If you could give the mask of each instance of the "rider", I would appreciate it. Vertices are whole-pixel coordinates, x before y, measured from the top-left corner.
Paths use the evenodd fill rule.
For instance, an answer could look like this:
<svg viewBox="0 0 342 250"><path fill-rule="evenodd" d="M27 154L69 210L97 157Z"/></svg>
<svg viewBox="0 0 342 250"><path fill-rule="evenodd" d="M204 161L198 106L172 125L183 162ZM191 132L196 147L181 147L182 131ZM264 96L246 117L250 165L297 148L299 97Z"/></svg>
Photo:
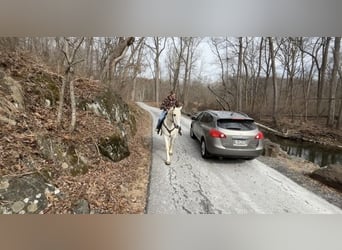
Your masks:
<svg viewBox="0 0 342 250"><path fill-rule="evenodd" d="M176 93L172 90L171 90L169 95L165 98L161 104L160 108L162 111L158 120L158 122L156 128L157 133L159 134L162 124L163 120L164 120L169 109L175 106L178 102L176 98ZM181 129L179 129L179 132L181 136Z"/></svg>

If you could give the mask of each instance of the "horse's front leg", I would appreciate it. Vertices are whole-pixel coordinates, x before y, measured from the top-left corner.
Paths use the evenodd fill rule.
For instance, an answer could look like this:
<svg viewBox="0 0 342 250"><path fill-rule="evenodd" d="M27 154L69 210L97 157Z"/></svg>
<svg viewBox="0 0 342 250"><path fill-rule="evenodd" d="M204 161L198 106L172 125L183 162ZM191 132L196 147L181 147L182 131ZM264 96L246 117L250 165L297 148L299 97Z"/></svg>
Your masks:
<svg viewBox="0 0 342 250"><path fill-rule="evenodd" d="M170 139L169 154L172 155L173 155L173 150L175 138L177 136L173 135L170 137Z"/></svg>
<svg viewBox="0 0 342 250"><path fill-rule="evenodd" d="M166 152L166 159L165 163L166 165L170 165L171 164L170 155L170 137L166 135L164 135L165 144Z"/></svg>

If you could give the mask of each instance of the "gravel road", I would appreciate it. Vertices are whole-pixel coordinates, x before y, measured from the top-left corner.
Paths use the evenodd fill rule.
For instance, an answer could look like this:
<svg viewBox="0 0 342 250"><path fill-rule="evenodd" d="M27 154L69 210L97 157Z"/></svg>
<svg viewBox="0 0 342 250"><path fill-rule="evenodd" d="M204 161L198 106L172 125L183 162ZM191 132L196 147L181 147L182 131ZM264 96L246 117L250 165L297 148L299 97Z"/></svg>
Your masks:
<svg viewBox="0 0 342 250"><path fill-rule="evenodd" d="M171 159L171 166L166 166L164 162L166 156L163 136L158 135L153 130L153 150L148 202L147 209L147 214L272 214L283 213L306 214L341 214L342 210L302 187L280 173L255 159L250 161L240 160L213 159L203 160L200 154L200 144L189 137L189 129L191 121L189 117L183 116L181 121L183 136L178 136L175 143L174 154ZM160 110L149 106L143 103L137 103L151 113L153 120L153 128L155 127Z"/></svg>

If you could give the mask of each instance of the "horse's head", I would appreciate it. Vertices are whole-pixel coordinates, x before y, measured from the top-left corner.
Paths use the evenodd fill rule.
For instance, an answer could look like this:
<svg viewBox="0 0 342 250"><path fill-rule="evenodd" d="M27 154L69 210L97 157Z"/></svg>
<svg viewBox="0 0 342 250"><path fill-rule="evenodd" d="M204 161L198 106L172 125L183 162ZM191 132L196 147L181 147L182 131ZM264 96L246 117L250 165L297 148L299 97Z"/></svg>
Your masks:
<svg viewBox="0 0 342 250"><path fill-rule="evenodd" d="M170 120L175 124L175 125L180 126L181 116L181 112L182 106L178 107L174 107L170 109L168 113L169 119Z"/></svg>

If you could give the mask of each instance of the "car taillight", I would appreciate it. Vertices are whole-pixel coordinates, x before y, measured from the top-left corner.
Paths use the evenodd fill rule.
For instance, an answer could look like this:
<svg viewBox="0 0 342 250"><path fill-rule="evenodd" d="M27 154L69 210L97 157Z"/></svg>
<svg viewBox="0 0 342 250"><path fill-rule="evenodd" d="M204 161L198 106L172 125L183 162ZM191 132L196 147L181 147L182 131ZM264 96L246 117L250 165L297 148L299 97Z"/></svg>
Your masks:
<svg viewBox="0 0 342 250"><path fill-rule="evenodd" d="M257 132L259 133L255 136L255 139L261 140L259 139L264 139L264 136L262 132Z"/></svg>
<svg viewBox="0 0 342 250"><path fill-rule="evenodd" d="M223 133L217 130L213 129L212 128L209 132L210 136L216 138L226 138L226 135Z"/></svg>

